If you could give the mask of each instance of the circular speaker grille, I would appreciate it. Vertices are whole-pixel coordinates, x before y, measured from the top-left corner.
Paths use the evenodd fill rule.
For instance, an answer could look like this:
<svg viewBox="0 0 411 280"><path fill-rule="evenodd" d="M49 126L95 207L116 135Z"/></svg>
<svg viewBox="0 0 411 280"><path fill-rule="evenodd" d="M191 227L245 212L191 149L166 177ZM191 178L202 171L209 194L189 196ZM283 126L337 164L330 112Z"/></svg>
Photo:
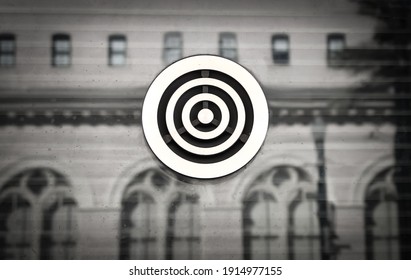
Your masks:
<svg viewBox="0 0 411 280"><path fill-rule="evenodd" d="M162 71L151 84L145 98L142 111L142 124L144 133L149 146L158 159L171 169L185 176L202 179L210 179L224 176L234 172L246 165L256 155L264 140L267 132L269 115L267 103L263 91L254 77L244 68L235 62L221 57L209 55L199 55L186 58L176 62Z"/></svg>

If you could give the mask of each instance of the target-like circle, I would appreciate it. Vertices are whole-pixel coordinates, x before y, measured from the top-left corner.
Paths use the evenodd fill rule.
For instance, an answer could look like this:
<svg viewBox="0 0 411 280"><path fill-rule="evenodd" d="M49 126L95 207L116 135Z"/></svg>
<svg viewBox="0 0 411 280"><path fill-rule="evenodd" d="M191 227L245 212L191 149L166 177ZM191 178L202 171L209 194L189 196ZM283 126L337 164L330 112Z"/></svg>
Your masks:
<svg viewBox="0 0 411 280"><path fill-rule="evenodd" d="M158 75L149 88L144 101L142 113L142 126L148 145L161 162L178 173L194 178L207 179L221 177L234 172L246 165L257 153L265 138L268 127L268 107L263 91L253 76L244 68L235 62L221 57L209 55L199 55L180 60L165 69Z"/></svg>

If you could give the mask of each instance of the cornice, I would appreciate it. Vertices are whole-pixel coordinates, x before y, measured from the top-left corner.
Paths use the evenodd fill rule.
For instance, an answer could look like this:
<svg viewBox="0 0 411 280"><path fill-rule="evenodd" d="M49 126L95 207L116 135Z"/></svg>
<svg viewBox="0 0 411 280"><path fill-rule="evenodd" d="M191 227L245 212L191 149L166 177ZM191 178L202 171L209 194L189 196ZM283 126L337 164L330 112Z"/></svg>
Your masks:
<svg viewBox="0 0 411 280"><path fill-rule="evenodd" d="M75 125L86 124L95 125L99 124L118 125L141 125L141 112L145 88L123 90L113 89L71 90L67 89L14 91L10 90L0 90L0 125L55 125L70 124ZM347 90L334 90L314 89L302 91L294 90L279 90L267 89L266 93L270 112L270 123L274 125L278 124L311 123L314 116L322 116L326 122L337 123L360 123L364 122L379 123L394 122L396 113L393 107L393 96L385 93L364 94L360 93L354 94Z"/></svg>

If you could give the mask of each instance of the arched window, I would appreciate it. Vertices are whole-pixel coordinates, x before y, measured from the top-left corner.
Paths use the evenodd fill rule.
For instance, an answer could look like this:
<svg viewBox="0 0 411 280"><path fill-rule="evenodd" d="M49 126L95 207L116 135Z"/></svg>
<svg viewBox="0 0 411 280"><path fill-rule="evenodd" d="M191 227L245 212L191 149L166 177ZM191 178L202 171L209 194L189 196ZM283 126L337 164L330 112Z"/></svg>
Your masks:
<svg viewBox="0 0 411 280"><path fill-rule="evenodd" d="M122 219L123 223L122 240L121 248L123 252L121 257L124 259L153 259L156 255L156 242L155 229L156 225L155 210L155 204L153 198L143 192L139 192L137 191L130 195L123 203L123 215Z"/></svg>
<svg viewBox="0 0 411 280"><path fill-rule="evenodd" d="M273 214L279 212L279 204L272 194L262 191L255 191L244 202L244 231L245 259L271 259L276 258L277 253L276 248L282 245L280 239L281 231L280 233L281 221L278 219L282 216Z"/></svg>
<svg viewBox="0 0 411 280"><path fill-rule="evenodd" d="M189 186L181 184L161 171L153 168L144 171L136 175L127 186L123 195L121 217L120 259L197 259L200 255L200 224L199 195L187 191Z"/></svg>
<svg viewBox="0 0 411 280"><path fill-rule="evenodd" d="M167 240L166 250L167 259L198 259L200 255L200 232L199 209L199 199L197 195L193 195L182 193L178 193L177 198L171 203L168 215Z"/></svg>
<svg viewBox="0 0 411 280"><path fill-rule="evenodd" d="M24 171L11 178L0 190L0 258L5 259L31 259L35 258L50 259L75 259L75 253L77 230L76 203L71 194L71 189L65 177L52 169L44 168L37 168Z"/></svg>
<svg viewBox="0 0 411 280"><path fill-rule="evenodd" d="M399 259L398 238L398 218L396 194L393 179L393 169L388 169L379 173L370 184L366 193L365 210L366 242L366 255L367 259Z"/></svg>
<svg viewBox="0 0 411 280"><path fill-rule="evenodd" d="M0 203L1 210L0 227L0 254L2 259L30 259L30 250L32 246L31 234L33 230L33 226L30 203L18 194L14 194L4 197Z"/></svg>
<svg viewBox="0 0 411 280"><path fill-rule="evenodd" d="M243 202L244 259L315 259L319 257L320 248L319 245L319 231L316 213L316 202L313 195L306 190L310 182L307 175L303 170L290 166L279 166L259 176L251 186Z"/></svg>
<svg viewBox="0 0 411 280"><path fill-rule="evenodd" d="M153 169L150 169L135 176L128 186L123 196L122 206L121 221L120 259L153 259L157 258L157 246L158 238L157 227L158 217L156 204L151 194L156 192L156 188L161 189L165 187L169 182L168 178L158 171Z"/></svg>
<svg viewBox="0 0 411 280"><path fill-rule="evenodd" d="M320 231L319 222L317 214L317 202L315 196L311 196L306 194L300 193L299 198L292 202L289 209L290 216L289 225L289 239L290 259L320 259Z"/></svg>

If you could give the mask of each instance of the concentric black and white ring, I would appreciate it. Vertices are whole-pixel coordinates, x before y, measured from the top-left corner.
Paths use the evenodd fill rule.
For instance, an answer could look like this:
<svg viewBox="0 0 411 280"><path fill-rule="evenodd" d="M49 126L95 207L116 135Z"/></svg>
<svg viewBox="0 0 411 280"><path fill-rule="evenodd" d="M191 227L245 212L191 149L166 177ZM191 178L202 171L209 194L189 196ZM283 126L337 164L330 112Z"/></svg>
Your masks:
<svg viewBox="0 0 411 280"><path fill-rule="evenodd" d="M229 110L227 106L222 99L215 95L207 93L202 93L192 97L188 102L184 105L182 113L182 121L185 128L190 134L199 139L205 140L209 140L217 137L223 133L225 129L226 130L229 123ZM221 119L215 129L206 132L199 130L194 127L193 123L190 119L190 114L195 104L200 102L213 102L220 109L221 115ZM199 111L197 115L201 114L202 110L210 110L206 113L211 114L212 118L211 120L205 120L203 121L199 120L200 123L208 124L213 122L214 118L214 114L209 108L204 108ZM203 116L206 118L209 116Z"/></svg>
<svg viewBox="0 0 411 280"><path fill-rule="evenodd" d="M205 179L221 177L234 172L246 165L257 153L265 138L268 127L268 106L263 92L257 81L245 68L230 60L216 56L206 55L200 55L183 59L169 66L160 73L150 86L144 101L142 113L142 126L148 144L155 155L168 167L181 174L191 177Z"/></svg>

